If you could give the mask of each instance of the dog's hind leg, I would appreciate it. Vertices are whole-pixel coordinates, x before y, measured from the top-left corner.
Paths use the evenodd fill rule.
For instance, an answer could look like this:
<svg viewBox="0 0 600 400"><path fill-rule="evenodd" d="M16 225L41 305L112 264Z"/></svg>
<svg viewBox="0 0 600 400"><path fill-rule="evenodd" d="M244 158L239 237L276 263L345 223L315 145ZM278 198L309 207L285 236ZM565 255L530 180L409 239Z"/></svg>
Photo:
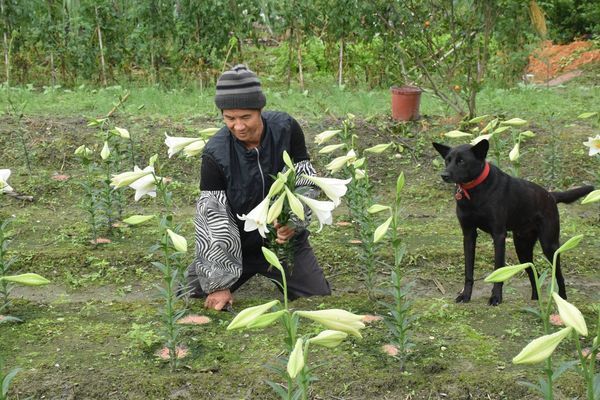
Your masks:
<svg viewBox="0 0 600 400"><path fill-rule="evenodd" d="M514 232L513 237L516 252L521 264L533 262L533 251L537 237L536 233L530 234L526 234ZM532 290L531 300L538 300L538 294L535 281L533 269L528 267L526 270L529 278Z"/></svg>
<svg viewBox="0 0 600 400"><path fill-rule="evenodd" d="M539 238L542 249L545 256L548 260L552 263L555 251L559 248L558 233L558 226L556 229L552 230L551 233L546 232L541 234ZM556 281L558 285L558 293L563 299L567 299L565 284L564 279L561 268L560 259L560 255L557 255L556 260Z"/></svg>

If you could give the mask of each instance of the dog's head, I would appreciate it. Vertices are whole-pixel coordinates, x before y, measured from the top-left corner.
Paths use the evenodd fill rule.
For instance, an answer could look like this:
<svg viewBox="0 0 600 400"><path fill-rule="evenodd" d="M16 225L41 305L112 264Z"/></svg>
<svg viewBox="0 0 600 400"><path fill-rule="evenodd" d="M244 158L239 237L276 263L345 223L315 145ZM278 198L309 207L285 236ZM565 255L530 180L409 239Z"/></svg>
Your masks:
<svg viewBox="0 0 600 400"><path fill-rule="evenodd" d="M455 147L451 147L438 143L432 143L435 148L445 160L445 169L441 175L442 179L446 182L457 183L467 183L477 178L482 171L485 165L485 160L489 147L489 142L485 139L480 141L475 145L460 145Z"/></svg>

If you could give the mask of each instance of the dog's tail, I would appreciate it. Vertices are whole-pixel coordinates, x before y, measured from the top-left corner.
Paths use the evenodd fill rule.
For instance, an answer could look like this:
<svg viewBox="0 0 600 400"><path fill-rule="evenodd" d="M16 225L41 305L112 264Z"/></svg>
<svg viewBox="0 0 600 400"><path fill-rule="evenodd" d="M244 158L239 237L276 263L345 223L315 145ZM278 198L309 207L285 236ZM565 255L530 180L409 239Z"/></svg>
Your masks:
<svg viewBox="0 0 600 400"><path fill-rule="evenodd" d="M555 199L556 203L571 203L593 191L594 187L590 185L580 187L562 192L550 192L551 196Z"/></svg>

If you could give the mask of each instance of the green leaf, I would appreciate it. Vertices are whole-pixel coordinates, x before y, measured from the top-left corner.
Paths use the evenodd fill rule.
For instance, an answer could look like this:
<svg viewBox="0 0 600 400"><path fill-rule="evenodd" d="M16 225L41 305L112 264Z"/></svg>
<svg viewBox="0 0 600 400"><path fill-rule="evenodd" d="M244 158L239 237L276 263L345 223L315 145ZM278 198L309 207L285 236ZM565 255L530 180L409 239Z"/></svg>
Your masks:
<svg viewBox="0 0 600 400"><path fill-rule="evenodd" d="M566 242L554 253L559 254L572 249L578 246L584 236L583 234L574 237L570 239Z"/></svg>
<svg viewBox="0 0 600 400"><path fill-rule="evenodd" d="M592 117L598 114L597 112L586 112L581 114L576 118L583 119L587 119Z"/></svg>
<svg viewBox="0 0 600 400"><path fill-rule="evenodd" d="M17 373L18 373L23 369L19 368L14 368L5 375L3 380L2 383L2 395L5 399L6 397L12 380L13 380Z"/></svg>
<svg viewBox="0 0 600 400"><path fill-rule="evenodd" d="M26 273L24 274L16 275L0 277L0 281L1 280L12 282L23 285L30 286L38 286L45 285L50 283L50 281L43 277L37 274L33 273Z"/></svg>
<svg viewBox="0 0 600 400"><path fill-rule="evenodd" d="M123 220L123 222L129 225L137 225L146 222L155 217L155 215L134 215L132 216L127 218Z"/></svg>

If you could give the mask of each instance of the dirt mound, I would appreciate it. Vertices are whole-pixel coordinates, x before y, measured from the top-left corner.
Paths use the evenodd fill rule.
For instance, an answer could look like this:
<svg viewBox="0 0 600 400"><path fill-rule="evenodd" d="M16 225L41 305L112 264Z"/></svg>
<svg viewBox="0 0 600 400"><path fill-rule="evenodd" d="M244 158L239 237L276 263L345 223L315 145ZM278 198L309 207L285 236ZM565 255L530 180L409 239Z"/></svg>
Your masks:
<svg viewBox="0 0 600 400"><path fill-rule="evenodd" d="M585 41L577 41L564 45L555 45L550 41L545 41L540 49L539 49L529 56L529 64L527 68L527 74L533 75L529 80L535 82L546 82L557 78L570 72L576 71L580 66L590 63L600 63L600 49L593 49L593 43Z"/></svg>

